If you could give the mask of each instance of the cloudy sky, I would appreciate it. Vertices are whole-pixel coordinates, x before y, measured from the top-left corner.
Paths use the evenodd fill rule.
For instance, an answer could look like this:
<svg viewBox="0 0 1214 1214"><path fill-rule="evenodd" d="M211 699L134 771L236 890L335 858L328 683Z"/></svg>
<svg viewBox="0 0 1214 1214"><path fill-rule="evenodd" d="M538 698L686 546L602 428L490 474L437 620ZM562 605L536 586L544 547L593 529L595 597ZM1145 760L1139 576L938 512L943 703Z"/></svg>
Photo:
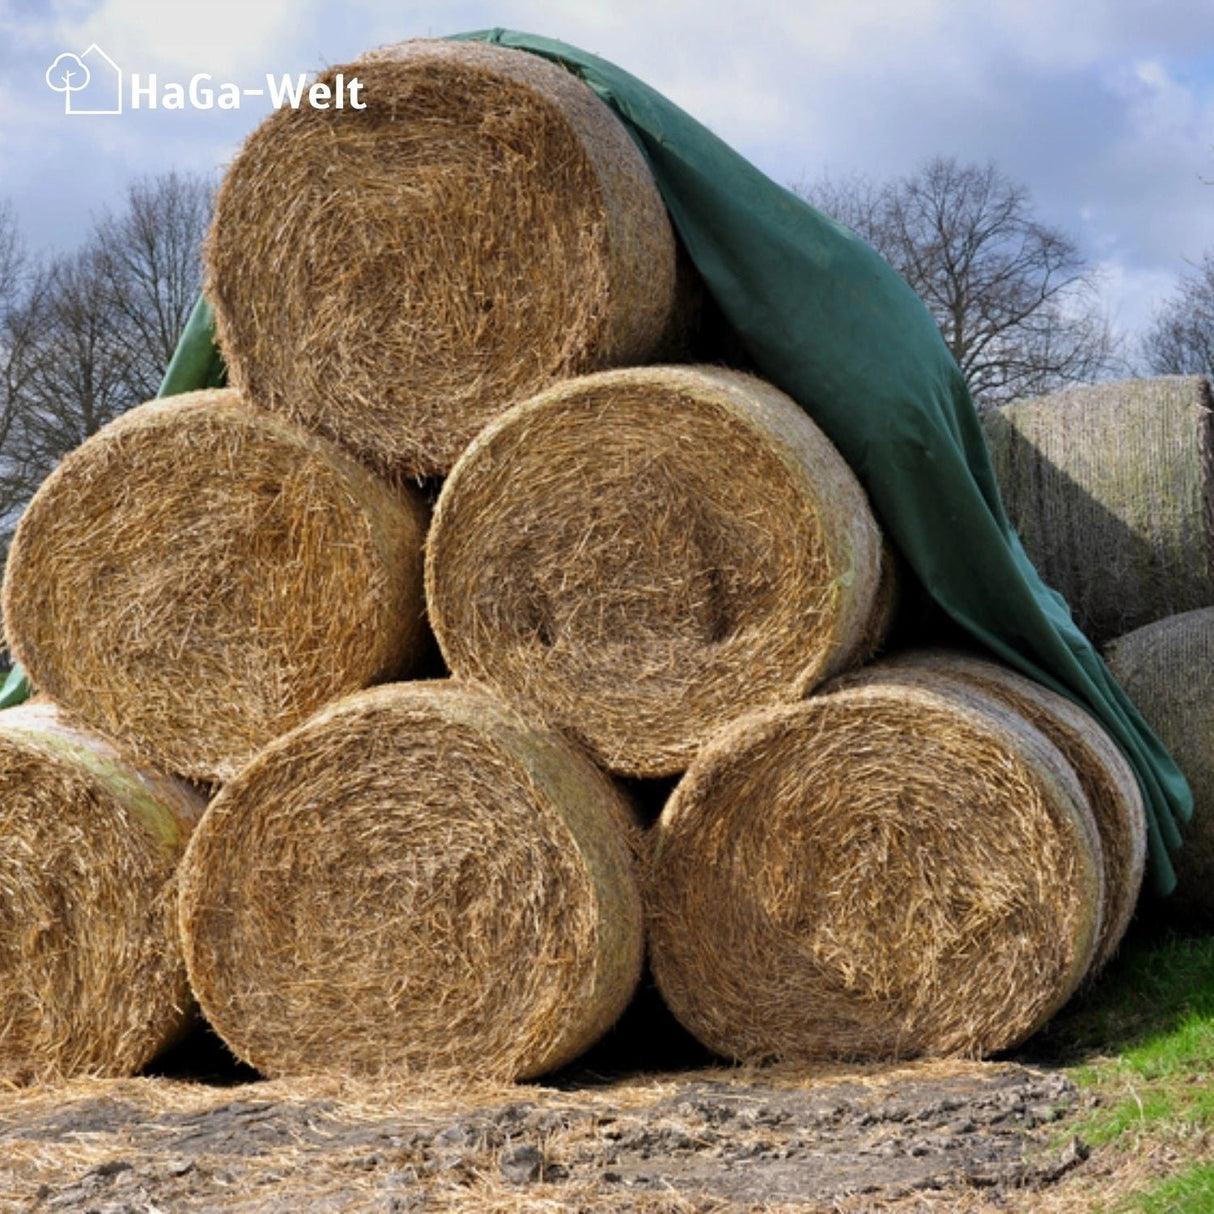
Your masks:
<svg viewBox="0 0 1214 1214"><path fill-rule="evenodd" d="M269 109L269 100L246 97L237 111L148 110L98 115L65 112L74 94L47 86L46 71L61 54L82 55L95 42L125 73L156 74L159 86L203 73L243 89L262 86L266 75L315 71L387 42L498 25L561 38L618 63L670 96L783 184L862 172L876 180L908 173L936 153L996 165L1029 189L1040 216L1069 232L1105 271L1105 296L1113 322L1130 335L1141 329L1182 270L1214 246L1214 2L1210 0L803 0L754 0L745 6L718 0L414 0L348 0L340 5L301 0L212 0L204 7L158 0L0 0L0 199L12 202L30 245L69 249L135 177L178 168L219 171ZM106 84L98 69L89 89Z"/></svg>

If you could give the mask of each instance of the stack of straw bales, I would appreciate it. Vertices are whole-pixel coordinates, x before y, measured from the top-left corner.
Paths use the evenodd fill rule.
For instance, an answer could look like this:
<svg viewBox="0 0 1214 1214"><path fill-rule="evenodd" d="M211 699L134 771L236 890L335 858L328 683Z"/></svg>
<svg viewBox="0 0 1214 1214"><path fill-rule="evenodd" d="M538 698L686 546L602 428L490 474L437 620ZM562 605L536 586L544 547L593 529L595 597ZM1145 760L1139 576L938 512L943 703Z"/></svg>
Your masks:
<svg viewBox="0 0 1214 1214"><path fill-rule="evenodd" d="M662 200L632 139L586 85L532 55L480 45L413 42L328 72L361 79L368 109L280 110L253 134L224 181L206 248L207 287L234 387L143 406L88 441L44 484L19 527L3 589L9 642L40 688L125 755L219 787L182 860L177 925L190 982L203 1012L236 1053L269 1074L461 1072L522 1079L570 1062L616 1019L637 983L647 917L654 971L675 1013L714 1050L744 1059L991 1053L1033 1032L1117 946L1142 877L1142 807L1123 760L1083 714L997 668L942 656L876 668L823 692L820 686L877 651L895 608L892 567L861 487L832 446L791 400L760 380L721 368L661 363L690 313ZM77 924L64 917L92 880L74 867L31 914L134 983L146 918L162 925L184 826L157 851L132 826L128 780L111 796L146 869L138 901ZM681 777L648 840L613 775ZM37 990L0 1029L0 1051L19 1051L37 999L51 999L38 961L13 961ZM80 1054L80 1067L136 1068L177 1021L129 1045ZM424 666L424 598L451 680L402 682ZM0 863L19 876L51 842L25 843L17 830L0 839ZM82 774L56 778L54 797L101 800ZM432 522L408 479L444 476ZM27 818L54 840L48 795L30 796ZM131 1023L165 1015L123 1010L110 1036L127 1041Z"/></svg>
<svg viewBox="0 0 1214 1214"><path fill-rule="evenodd" d="M1027 552L1046 581L1064 595L1081 627L1097 644L1169 615L1214 604L1214 486L1210 388L1204 377L1166 376L1075 388L987 412L984 419L986 435L1009 518L1019 531Z"/></svg>
<svg viewBox="0 0 1214 1214"><path fill-rule="evenodd" d="M632 138L586 85L535 57L484 46L420 42L376 53L329 74L361 78L366 110L281 110L255 133L225 179L206 249L206 278L233 387L142 406L89 440L47 480L21 522L5 576L4 605L9 645L39 688L128 757L222 789L193 855L183 916L195 984L238 1050L276 1073L323 1064L361 1070L462 1066L498 1074L528 1074L566 1062L607 1027L630 996L640 962L640 896L632 870L636 829L620 795L579 753L543 730L533 731L482 692L397 692L325 717L324 708L367 685L408 677L427 657L421 574L428 510L410 480L445 473L485 421L521 397L571 375L666 354L690 323L694 302L659 193ZM96 1050L60 1050L63 1070L136 1067L147 1053ZM265 1010L257 1000L288 1001L275 1048L272 1024L242 1036L239 1009ZM19 872L40 861L14 831L4 842ZM369 1015L351 1016L349 994L373 986L382 996ZM17 1001L4 1044L21 1055L26 1013ZM86 900L76 874L54 887L63 905ZM234 810L249 785L271 798L245 816ZM260 947L259 906L279 947ZM230 907L210 901L208 881L233 893ZM256 990L248 965L283 978ZM114 981L136 979L135 961L115 965ZM319 735L316 763L292 756L310 744ZM287 771L272 768L278 744L288 748ZM303 791L291 782L298 769L316 776ZM107 948L123 945L111 923Z"/></svg>

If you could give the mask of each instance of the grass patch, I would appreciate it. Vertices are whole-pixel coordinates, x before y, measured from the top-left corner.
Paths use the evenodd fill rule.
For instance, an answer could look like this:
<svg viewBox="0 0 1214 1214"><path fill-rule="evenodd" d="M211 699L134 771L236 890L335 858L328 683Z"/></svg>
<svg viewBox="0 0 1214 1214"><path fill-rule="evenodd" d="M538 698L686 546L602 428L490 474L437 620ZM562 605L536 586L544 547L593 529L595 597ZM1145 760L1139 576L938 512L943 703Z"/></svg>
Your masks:
<svg viewBox="0 0 1214 1214"><path fill-rule="evenodd" d="M1181 1173L1162 1182L1129 1200L1124 1210L1149 1214L1203 1214L1214 1209L1214 1164L1203 1163L1192 1166Z"/></svg>
<svg viewBox="0 0 1214 1214"><path fill-rule="evenodd" d="M1139 928L1127 940L1119 956L1096 984L1075 1001L1022 1052L1022 1061L1064 1068L1088 1096L1089 1112L1066 1122L1066 1132L1097 1148L1107 1145L1118 1152L1133 1150L1145 1142L1192 1143L1214 1126L1214 937ZM1193 1185L1211 1181L1207 1164L1193 1168ZM1149 1206L1142 1209L1214 1209L1214 1200L1206 1206Z"/></svg>
<svg viewBox="0 0 1214 1214"><path fill-rule="evenodd" d="M1197 1058L1214 1059L1214 935L1185 935L1173 930L1161 932L1139 927L1126 941L1117 959L1105 971L1097 983L1073 1002L1029 1045L1028 1053L1064 1066L1081 1066L1091 1059L1119 1055L1146 1073L1164 1074L1177 1065L1188 1065Z"/></svg>

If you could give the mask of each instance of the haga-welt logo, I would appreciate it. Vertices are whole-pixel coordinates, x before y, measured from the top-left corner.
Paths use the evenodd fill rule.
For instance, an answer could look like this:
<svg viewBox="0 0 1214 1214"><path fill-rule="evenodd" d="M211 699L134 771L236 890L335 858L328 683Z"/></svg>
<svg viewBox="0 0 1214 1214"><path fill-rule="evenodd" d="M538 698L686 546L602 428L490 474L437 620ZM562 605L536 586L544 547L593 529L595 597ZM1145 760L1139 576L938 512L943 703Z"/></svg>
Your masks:
<svg viewBox="0 0 1214 1214"><path fill-rule="evenodd" d="M315 82L309 85L307 74L273 76L267 72L263 88L243 88L232 82L217 82L210 73L196 73L186 83L159 80L157 74L130 73L129 80L113 59L94 42L82 54L61 53L47 69L45 80L50 89L64 94L64 113L74 115L121 115L125 106L131 110L238 110L244 98L269 98L275 109L287 104L296 109L305 104L316 109L366 109L361 80L338 73L332 85Z"/></svg>

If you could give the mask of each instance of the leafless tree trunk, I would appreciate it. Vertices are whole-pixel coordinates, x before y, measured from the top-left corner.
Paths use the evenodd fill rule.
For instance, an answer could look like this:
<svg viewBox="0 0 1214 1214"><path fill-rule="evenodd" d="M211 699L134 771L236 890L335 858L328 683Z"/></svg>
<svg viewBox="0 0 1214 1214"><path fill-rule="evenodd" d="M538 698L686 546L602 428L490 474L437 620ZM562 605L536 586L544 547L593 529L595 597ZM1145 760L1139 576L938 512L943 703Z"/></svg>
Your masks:
<svg viewBox="0 0 1214 1214"><path fill-rule="evenodd" d="M862 177L841 182L822 181L799 191L813 204L856 231L897 269L926 303L979 404L996 405L1019 396L1043 394L1067 383L1095 380L1118 369L1114 338L1098 304L1096 275L1069 236L1036 220L1027 191L991 166L962 165L950 158L935 158L912 176L877 186Z"/></svg>

